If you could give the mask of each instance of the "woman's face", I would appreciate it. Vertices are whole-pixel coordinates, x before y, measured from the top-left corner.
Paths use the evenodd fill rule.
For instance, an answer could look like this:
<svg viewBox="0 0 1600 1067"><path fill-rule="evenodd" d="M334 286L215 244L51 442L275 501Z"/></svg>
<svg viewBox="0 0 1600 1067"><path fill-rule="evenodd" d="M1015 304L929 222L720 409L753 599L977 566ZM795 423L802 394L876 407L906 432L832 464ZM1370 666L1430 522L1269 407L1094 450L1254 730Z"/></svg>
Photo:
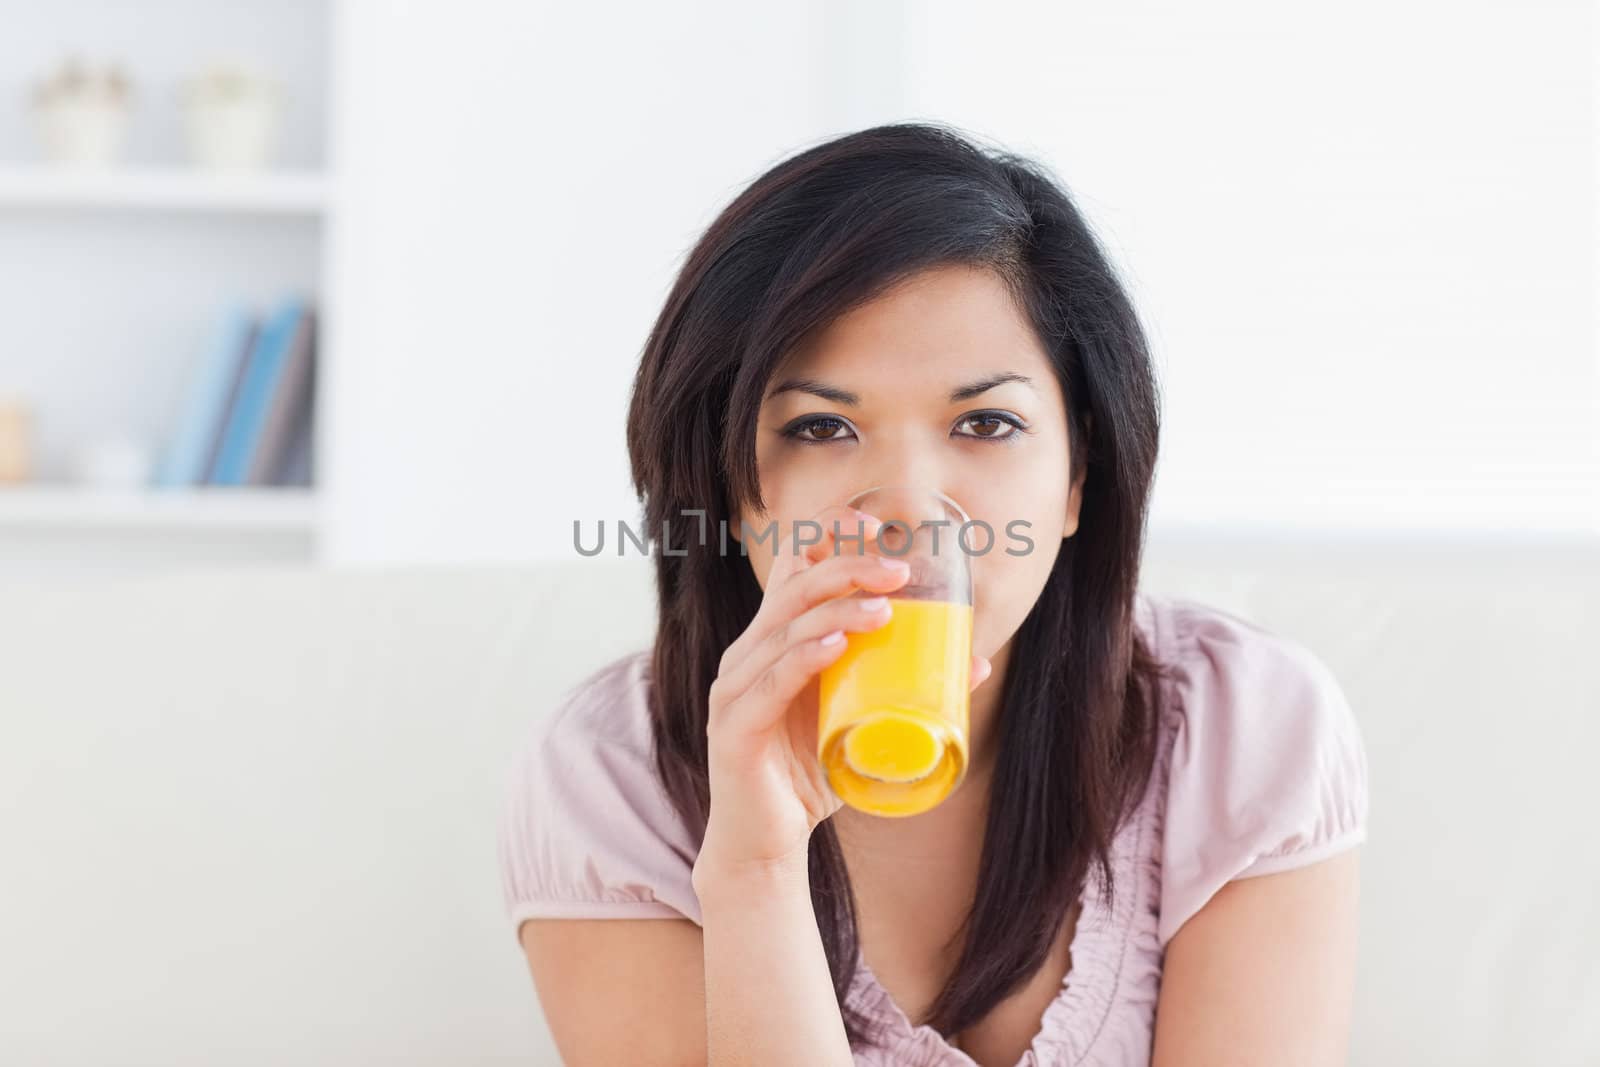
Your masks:
<svg viewBox="0 0 1600 1067"><path fill-rule="evenodd" d="M1082 484L1069 485L1070 456L1065 402L1051 362L1002 279L990 270L952 265L925 271L836 320L795 351L772 377L760 412L756 448L759 478L768 511L735 516L758 532L774 521L786 546L793 545L792 523L877 485L913 485L937 488L994 531L993 548L970 556L975 599L974 652L991 657L1012 637L1041 592L1064 538L1076 532ZM763 590L773 562L774 541L751 536L746 541L751 563ZM980 528L971 533L971 547L981 549L986 539Z"/></svg>

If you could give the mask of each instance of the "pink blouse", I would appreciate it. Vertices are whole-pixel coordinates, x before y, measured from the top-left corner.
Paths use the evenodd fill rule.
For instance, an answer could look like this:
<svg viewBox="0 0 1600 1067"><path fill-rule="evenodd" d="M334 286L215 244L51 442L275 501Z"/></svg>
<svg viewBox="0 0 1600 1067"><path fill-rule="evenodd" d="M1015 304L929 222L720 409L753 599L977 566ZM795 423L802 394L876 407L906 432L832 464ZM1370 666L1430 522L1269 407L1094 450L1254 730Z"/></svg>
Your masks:
<svg viewBox="0 0 1600 1067"><path fill-rule="evenodd" d="M1188 601L1140 595L1136 619L1158 658L1175 669L1162 694L1162 737L1155 773L1136 810L1114 839L1112 859L1118 893L1110 907L1092 877L1072 940L1069 973L1019 1067L1148 1064L1165 947L1178 929L1228 881L1308 865L1364 841L1368 806L1366 753L1356 722L1336 679L1306 648L1215 609ZM700 924L701 915L690 877L697 850L653 773L648 715L649 655L640 651L609 664L569 691L559 709L538 725L514 765L500 828L500 862L505 905L514 928L533 917L687 918ZM857 1064L906 1067L974 1067L974 1061L929 1026L912 1024L862 962L848 999L884 1028L880 1045L856 1052Z"/></svg>

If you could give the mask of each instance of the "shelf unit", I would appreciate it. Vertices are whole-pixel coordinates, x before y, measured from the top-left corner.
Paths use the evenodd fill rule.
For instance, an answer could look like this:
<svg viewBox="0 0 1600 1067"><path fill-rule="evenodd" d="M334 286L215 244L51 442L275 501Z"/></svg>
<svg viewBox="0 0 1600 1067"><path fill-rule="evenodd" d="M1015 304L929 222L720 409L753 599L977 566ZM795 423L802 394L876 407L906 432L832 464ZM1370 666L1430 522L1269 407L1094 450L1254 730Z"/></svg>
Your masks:
<svg viewBox="0 0 1600 1067"><path fill-rule="evenodd" d="M326 164L334 4L311 0L213 5L204 0L167 0L141 12L81 0L62 0L0 43L0 62L27 82L70 54L117 61L133 76L135 105L123 162L91 169L42 161L25 125L0 125L0 281L13 297L0 342L0 395L25 401L33 415L36 468L29 483L0 485L0 577L39 569L137 569L218 561L314 561L319 557L325 500L316 487L105 488L70 483L76 451L103 437L134 437L158 459L217 318L228 304L243 300L263 313L289 294L304 294L325 311L326 244L335 186ZM287 103L274 165L259 172L213 171L188 165L177 113L179 83L217 56L242 59L281 81ZM316 466L323 467L327 350L319 337Z"/></svg>
<svg viewBox="0 0 1600 1067"><path fill-rule="evenodd" d="M23 166L0 166L0 209L18 210L47 209L195 212L312 216L322 214L329 200L329 184L322 174L310 171L287 171L258 174L216 174L173 168L138 168L95 170L78 170L41 165Z"/></svg>

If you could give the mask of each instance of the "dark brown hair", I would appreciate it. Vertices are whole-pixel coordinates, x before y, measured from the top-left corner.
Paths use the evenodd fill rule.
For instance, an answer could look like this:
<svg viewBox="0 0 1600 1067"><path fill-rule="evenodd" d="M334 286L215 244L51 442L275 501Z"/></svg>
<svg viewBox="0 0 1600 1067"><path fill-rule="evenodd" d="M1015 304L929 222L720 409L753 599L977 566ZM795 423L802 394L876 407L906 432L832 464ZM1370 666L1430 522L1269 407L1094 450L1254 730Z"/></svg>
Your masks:
<svg viewBox="0 0 1600 1067"><path fill-rule="evenodd" d="M699 550L702 509L710 530L737 529L736 507L765 511L757 479L755 434L761 397L775 366L806 335L920 270L952 263L992 268L1009 283L1055 367L1067 406L1073 476L1086 467L1080 529L1064 543L1039 598L1015 635L1002 697L993 787L976 895L958 964L924 1021L948 1035L977 1022L1040 967L1095 866L1111 892L1110 841L1147 784L1154 757L1156 666L1133 624L1134 600L1158 436L1158 402L1144 332L1106 256L1061 185L1036 162L979 145L948 126L905 122L866 129L809 148L771 167L722 211L691 251L648 338L633 388L627 425L632 474L652 536L660 530L674 554L656 551L659 616L653 655L652 715L657 770L679 813L698 840L709 812L706 735L708 696L723 651L748 627L764 596L748 560L738 551ZM824 821L810 841L810 882L820 933L842 1009L858 960L854 899L833 826ZM843 1011L852 1046L869 1041L864 1019Z"/></svg>

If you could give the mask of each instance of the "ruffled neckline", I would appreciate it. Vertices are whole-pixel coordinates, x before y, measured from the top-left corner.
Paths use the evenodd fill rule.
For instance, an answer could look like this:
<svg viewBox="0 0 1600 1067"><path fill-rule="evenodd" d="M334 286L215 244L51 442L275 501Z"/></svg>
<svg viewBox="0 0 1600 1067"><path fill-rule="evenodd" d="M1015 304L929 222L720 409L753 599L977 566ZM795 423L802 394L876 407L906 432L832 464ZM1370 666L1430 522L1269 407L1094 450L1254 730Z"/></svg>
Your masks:
<svg viewBox="0 0 1600 1067"><path fill-rule="evenodd" d="M1079 901L1080 910L1070 943L1070 965L1060 991L1041 1014L1040 1027L1016 1067L1042 1067L1064 1061L1077 1062L1088 1054L1111 1012L1136 909L1137 888L1134 883L1140 846L1145 843L1148 824L1143 808L1127 821L1113 840L1112 861L1119 887L1114 900L1108 903L1098 871L1093 870ZM933 1026L912 1023L862 957L846 1002L882 1024L885 1028L878 1041L894 1054L893 1062L911 1067L961 1064L977 1067L976 1061L952 1045Z"/></svg>

